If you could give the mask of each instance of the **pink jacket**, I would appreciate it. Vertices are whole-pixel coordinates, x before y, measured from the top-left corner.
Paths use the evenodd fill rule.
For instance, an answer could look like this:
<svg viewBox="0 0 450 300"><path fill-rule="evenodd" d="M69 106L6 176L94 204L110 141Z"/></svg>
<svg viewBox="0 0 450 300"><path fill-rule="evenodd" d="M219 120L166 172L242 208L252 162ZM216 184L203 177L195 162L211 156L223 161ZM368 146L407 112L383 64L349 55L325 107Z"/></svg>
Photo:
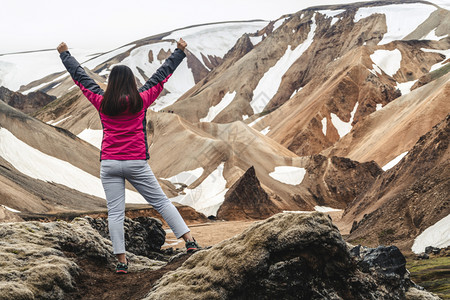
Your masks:
<svg viewBox="0 0 450 300"><path fill-rule="evenodd" d="M164 85L184 58L186 56L184 52L177 48L174 52L164 63L139 90L140 95L143 101L143 109L136 114L123 113L117 116L107 116L100 112L100 105L103 99L104 92L86 72L71 54L67 51L60 54L62 61L75 83L80 88L83 93L99 112L101 121L103 128L103 135L100 159L105 160L109 159L114 160L140 160L149 159L146 131L146 112L148 108L156 99L163 89Z"/></svg>

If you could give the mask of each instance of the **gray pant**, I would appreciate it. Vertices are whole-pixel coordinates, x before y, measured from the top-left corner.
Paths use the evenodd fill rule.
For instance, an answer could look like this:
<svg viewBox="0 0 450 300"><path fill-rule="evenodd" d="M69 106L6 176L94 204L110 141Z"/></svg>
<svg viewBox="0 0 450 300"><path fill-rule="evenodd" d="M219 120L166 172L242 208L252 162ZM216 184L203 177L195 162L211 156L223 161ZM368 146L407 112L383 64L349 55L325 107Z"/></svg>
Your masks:
<svg viewBox="0 0 450 300"><path fill-rule="evenodd" d="M159 212L171 228L177 238L190 231L178 211L164 193L146 160L101 160L101 179L106 196L108 212L108 223L110 235L114 250L114 254L118 254L125 253L124 228L123 224L125 213L125 179L127 179L145 199L150 204Z"/></svg>

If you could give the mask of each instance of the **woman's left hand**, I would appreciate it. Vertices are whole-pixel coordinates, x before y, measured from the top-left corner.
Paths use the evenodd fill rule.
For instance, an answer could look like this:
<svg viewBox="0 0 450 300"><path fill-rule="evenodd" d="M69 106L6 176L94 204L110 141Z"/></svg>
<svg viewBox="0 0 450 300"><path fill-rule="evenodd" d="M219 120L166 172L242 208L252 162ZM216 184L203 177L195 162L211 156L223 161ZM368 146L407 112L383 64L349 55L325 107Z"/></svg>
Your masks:
<svg viewBox="0 0 450 300"><path fill-rule="evenodd" d="M68 47L66 43L64 42L63 42L59 44L57 48L58 52L61 53L67 51L68 51Z"/></svg>

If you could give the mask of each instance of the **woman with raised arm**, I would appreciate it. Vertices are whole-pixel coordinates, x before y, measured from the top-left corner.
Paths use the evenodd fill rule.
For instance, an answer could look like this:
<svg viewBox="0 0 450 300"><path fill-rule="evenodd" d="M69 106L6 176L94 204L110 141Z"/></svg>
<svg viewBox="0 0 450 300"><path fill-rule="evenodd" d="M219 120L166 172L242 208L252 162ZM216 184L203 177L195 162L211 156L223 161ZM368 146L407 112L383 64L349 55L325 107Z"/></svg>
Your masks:
<svg viewBox="0 0 450 300"><path fill-rule="evenodd" d="M178 211L162 190L147 161L149 157L146 133L146 112L148 108L156 99L163 89L164 85L185 57L184 49L187 45L184 40L180 39L174 52L140 89L137 89L136 80L130 68L123 65L114 66L108 78L108 84L105 92L87 75L85 71L77 61L70 53L67 46L64 42L57 47L61 60L75 83L99 113L103 129L103 137L100 156L101 164L101 181L105 191L108 211L108 225L114 252L119 260L116 269L117 273L127 273L129 268L125 253L124 228L123 224L125 213L125 178L129 181L144 198L149 203L160 213L173 231L176 237L185 239L187 252L197 251L199 247Z"/></svg>

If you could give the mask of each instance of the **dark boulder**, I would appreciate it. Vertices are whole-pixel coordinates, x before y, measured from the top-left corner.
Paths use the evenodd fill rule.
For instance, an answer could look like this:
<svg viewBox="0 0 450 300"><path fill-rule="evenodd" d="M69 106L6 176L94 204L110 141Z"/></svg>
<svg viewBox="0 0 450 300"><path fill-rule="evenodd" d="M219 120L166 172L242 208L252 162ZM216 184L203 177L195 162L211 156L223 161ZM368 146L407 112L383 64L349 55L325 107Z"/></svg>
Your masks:
<svg viewBox="0 0 450 300"><path fill-rule="evenodd" d="M132 219L126 217L124 221L125 237L125 244L127 251L134 253L134 254L144 256L155 259L165 259L161 255L161 247L164 243L166 234L162 227L161 221L155 218L147 217L139 217ZM98 231L104 238L109 238L109 233L107 219L105 218L99 218L95 219L90 217L86 217L92 227Z"/></svg>

